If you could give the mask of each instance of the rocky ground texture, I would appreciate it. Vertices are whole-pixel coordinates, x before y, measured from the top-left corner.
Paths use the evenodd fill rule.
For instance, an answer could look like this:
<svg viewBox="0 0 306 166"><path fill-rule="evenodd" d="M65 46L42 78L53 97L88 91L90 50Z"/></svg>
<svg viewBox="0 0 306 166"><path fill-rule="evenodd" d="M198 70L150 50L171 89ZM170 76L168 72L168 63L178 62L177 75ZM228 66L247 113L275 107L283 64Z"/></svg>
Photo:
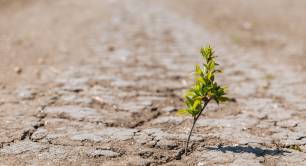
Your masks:
<svg viewBox="0 0 306 166"><path fill-rule="evenodd" d="M238 39L205 27L185 11L181 11L177 1L154 1L120 0L97 1L66 0L68 1L29 1L25 4L19 1L8 2L3 1L2 13L9 17L2 16L0 31L6 32L2 38L8 39L10 48L5 47L2 51L1 58L13 53L10 58L17 61L15 64L7 60L7 66L14 64L16 73L2 68L3 78L0 86L0 165L195 165L199 166L210 165L306 165L306 75L303 67L298 68L284 58L277 58L276 52L270 51L268 56L266 49L240 45ZM230 96L236 100L219 106L212 104L198 122L191 140L191 151L189 156L180 155L192 121L190 117L176 116L176 110L183 107L182 96L185 90L192 82L192 74L195 64L200 63L199 48L206 44L210 44L214 47L224 73L218 78L221 83L228 86ZM299 50L300 45L288 45L283 44L291 54L299 54L293 51ZM247 30L253 28L251 22L243 23L243 28ZM268 40L280 40L275 35ZM267 45L266 38L261 38L262 42ZM190 1L194 6L198 2ZM13 14L11 9L16 9Z"/></svg>

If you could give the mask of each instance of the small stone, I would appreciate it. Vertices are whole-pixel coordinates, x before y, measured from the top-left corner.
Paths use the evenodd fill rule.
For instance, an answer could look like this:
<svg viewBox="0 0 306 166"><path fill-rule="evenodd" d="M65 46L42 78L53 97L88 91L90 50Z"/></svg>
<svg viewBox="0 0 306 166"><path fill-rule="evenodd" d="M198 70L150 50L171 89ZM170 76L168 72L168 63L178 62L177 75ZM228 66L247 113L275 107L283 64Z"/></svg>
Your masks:
<svg viewBox="0 0 306 166"><path fill-rule="evenodd" d="M45 137L46 137L47 134L47 130L42 128L37 129L31 136L31 139L35 141L42 139Z"/></svg>
<svg viewBox="0 0 306 166"><path fill-rule="evenodd" d="M21 74L22 72L22 68L17 66L17 67L14 68L14 70L17 74Z"/></svg>

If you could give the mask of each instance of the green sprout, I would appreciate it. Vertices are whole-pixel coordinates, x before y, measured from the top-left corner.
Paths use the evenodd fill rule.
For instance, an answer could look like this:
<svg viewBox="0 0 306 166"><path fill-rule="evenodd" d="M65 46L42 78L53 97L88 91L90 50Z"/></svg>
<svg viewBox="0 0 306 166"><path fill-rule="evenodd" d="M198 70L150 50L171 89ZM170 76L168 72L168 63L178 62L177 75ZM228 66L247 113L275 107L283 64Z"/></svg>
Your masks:
<svg viewBox="0 0 306 166"><path fill-rule="evenodd" d="M192 132L197 121L206 107L210 101L214 101L218 104L229 100L229 98L225 97L226 93L225 87L221 87L215 80L215 74L223 72L215 68L220 65L216 62L213 49L209 46L201 49L201 53L205 63L201 66L196 64L195 73L195 84L189 89L185 95L185 103L188 108L180 110L176 113L186 115L191 115L193 118L193 123L191 128L186 142L185 151L186 157L188 152L188 146Z"/></svg>

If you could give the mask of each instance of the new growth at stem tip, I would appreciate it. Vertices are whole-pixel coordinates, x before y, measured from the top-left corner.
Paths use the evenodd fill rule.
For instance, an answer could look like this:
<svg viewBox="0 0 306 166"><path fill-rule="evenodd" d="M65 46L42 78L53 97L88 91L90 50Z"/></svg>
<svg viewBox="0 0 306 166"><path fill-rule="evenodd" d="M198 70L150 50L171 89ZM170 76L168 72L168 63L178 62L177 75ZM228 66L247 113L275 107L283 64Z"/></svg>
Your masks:
<svg viewBox="0 0 306 166"><path fill-rule="evenodd" d="M186 114L190 115L194 117L200 113L203 108L205 103L213 100L217 103L224 102L229 98L225 97L226 93L226 88L219 85L215 80L216 74L223 72L216 67L220 65L216 61L212 47L208 46L201 49L201 53L204 63L201 65L197 64L195 68L195 83L186 93L184 97L187 108L178 111L178 114Z"/></svg>

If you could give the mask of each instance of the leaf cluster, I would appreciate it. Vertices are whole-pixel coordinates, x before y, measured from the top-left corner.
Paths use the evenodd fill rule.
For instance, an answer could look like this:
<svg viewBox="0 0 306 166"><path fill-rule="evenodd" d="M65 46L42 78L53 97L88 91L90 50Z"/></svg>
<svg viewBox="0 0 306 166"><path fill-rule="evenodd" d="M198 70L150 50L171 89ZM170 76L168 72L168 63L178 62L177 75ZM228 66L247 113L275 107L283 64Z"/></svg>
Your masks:
<svg viewBox="0 0 306 166"><path fill-rule="evenodd" d="M198 116L204 110L206 106L210 101L214 101L219 104L220 102L224 102L228 100L226 96L225 98L226 92L225 88L220 86L215 80L216 74L223 72L216 68L220 65L216 61L213 49L209 46L201 49L201 53L204 63L201 65L196 65L195 70L195 82L193 86L186 92L185 97L185 102L187 109L179 110L178 114L188 114L194 117Z"/></svg>

